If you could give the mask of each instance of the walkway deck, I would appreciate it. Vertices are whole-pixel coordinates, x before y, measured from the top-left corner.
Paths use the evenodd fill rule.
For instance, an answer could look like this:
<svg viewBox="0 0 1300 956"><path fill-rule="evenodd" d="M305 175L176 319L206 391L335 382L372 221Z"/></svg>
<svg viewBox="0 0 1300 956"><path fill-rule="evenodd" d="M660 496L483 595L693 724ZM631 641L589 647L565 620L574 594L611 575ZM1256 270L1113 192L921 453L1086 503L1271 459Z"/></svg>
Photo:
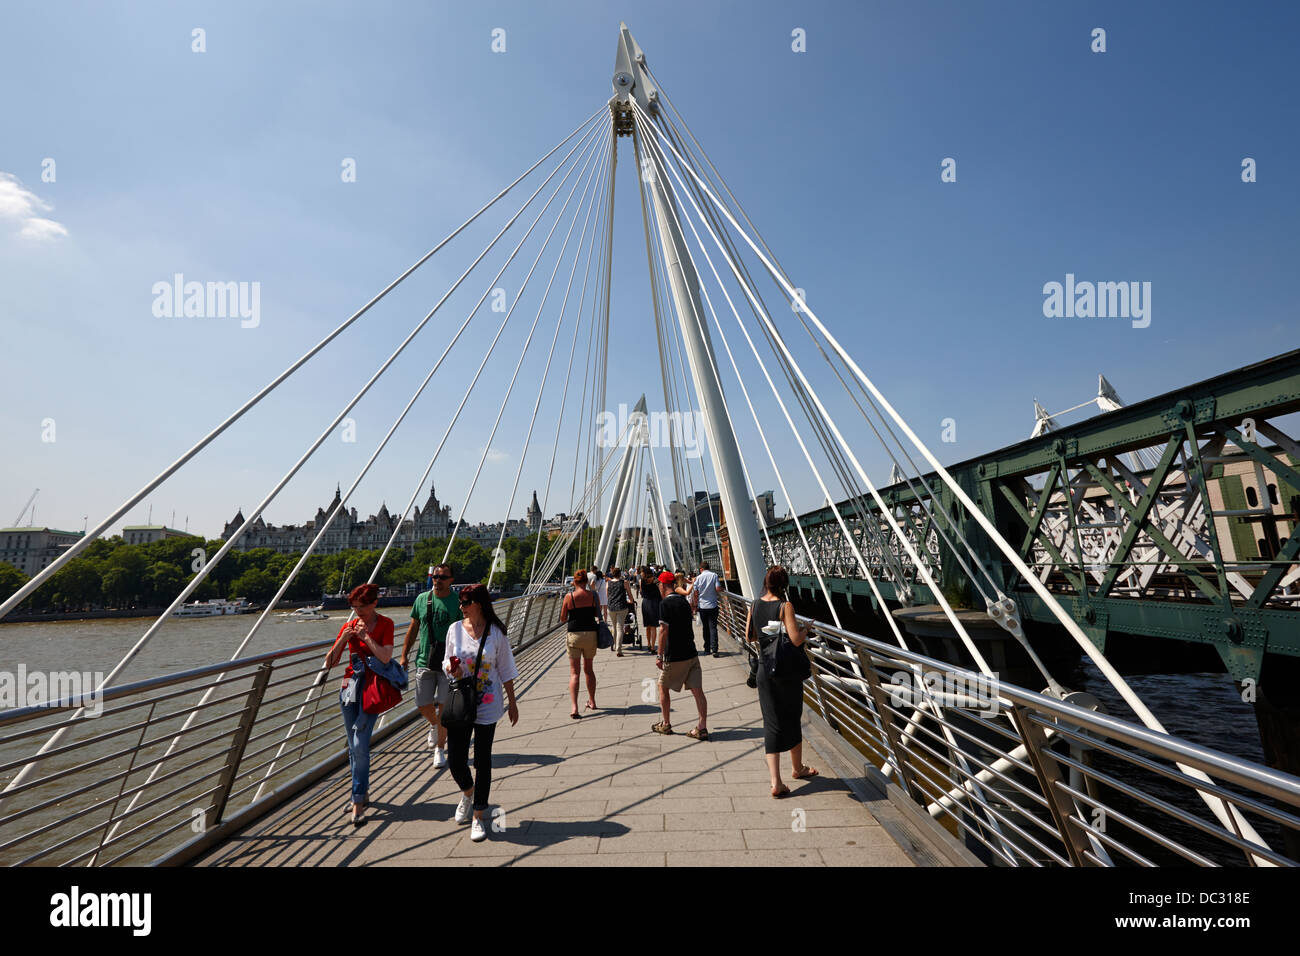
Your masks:
<svg viewBox="0 0 1300 956"><path fill-rule="evenodd" d="M459 794L448 771L433 769L423 720L413 724L372 753L371 806L366 824L354 829L347 816L347 766L213 850L199 865L224 866L453 865L643 866L706 865L792 865L915 866L913 861L807 740L804 760L822 771L813 781L788 781L793 794L777 802L769 796L762 746L762 724L756 692L745 686L746 662L740 650L703 658L711 740L699 743L681 734L667 737L650 732L659 704L642 700L643 686L658 673L648 650L633 648L622 659L602 650L596 661L599 711L579 721L570 720L563 634L554 635L520 655L518 689L521 719L515 728L505 719L498 726L491 801L503 829L477 845L451 817ZM690 694L673 695L673 727L684 732L694 725L695 709Z"/></svg>

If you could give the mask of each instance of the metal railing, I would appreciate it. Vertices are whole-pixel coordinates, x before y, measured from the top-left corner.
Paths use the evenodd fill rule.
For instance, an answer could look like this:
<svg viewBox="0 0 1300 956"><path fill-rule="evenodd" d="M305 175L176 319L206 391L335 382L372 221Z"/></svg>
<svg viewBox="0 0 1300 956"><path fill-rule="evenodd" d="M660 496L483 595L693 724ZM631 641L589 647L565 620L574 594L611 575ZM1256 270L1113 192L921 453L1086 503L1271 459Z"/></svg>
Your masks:
<svg viewBox="0 0 1300 956"><path fill-rule="evenodd" d="M1300 865L1300 778L1092 710L1089 694L1070 694L1063 700L989 678L968 670L817 621L809 621L813 675L805 684L805 703L816 709L838 735L987 864L1014 866ZM743 633L750 600L724 591L719 626L753 654ZM1179 766L1204 772L1213 783L1193 777Z"/></svg>
<svg viewBox="0 0 1300 956"><path fill-rule="evenodd" d="M0 863L8 865L103 865L169 862L195 854L348 761L337 701L339 668L327 679L321 663L333 640L326 640L105 689L97 698L70 698L0 713L0 784L11 784L25 766L28 770L17 784L0 795ZM516 653L556 631L562 594L558 589L495 602ZM402 704L379 720L373 738L376 743L418 717L410 687ZM35 752L60 726L68 729L54 747Z"/></svg>

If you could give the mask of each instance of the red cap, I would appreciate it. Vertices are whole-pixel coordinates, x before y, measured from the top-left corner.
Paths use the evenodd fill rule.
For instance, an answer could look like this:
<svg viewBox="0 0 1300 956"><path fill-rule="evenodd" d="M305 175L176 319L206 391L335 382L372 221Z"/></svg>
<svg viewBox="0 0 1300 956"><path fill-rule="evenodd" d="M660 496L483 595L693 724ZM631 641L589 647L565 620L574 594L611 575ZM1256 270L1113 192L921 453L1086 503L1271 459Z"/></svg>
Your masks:
<svg viewBox="0 0 1300 956"><path fill-rule="evenodd" d="M658 582L666 584L671 584L675 583L676 579L675 575L671 572L665 571L658 576Z"/></svg>

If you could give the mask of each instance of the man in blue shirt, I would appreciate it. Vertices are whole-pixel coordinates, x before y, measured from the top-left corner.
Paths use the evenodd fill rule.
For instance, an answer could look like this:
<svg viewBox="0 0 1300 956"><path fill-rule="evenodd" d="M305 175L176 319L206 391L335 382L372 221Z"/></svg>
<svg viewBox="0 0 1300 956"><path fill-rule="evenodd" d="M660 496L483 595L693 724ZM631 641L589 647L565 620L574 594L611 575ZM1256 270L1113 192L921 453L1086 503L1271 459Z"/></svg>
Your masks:
<svg viewBox="0 0 1300 956"><path fill-rule="evenodd" d="M719 656L717 623L718 613L718 599L717 590L719 579L715 572L711 571L707 562L701 562L698 574L695 579L692 594L692 602L699 613L705 654L710 652L715 658Z"/></svg>

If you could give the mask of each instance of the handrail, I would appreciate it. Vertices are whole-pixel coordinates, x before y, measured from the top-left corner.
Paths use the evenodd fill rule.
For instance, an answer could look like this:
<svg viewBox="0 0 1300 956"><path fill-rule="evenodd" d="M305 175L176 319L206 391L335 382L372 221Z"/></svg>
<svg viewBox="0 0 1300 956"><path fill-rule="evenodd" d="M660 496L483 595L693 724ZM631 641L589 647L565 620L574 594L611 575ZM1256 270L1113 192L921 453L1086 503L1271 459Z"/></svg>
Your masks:
<svg viewBox="0 0 1300 956"><path fill-rule="evenodd" d="M116 861L133 862L146 847L162 863L186 859L286 800L304 786L348 762L337 719L320 719L287 701L295 697L318 709L334 689L319 661L333 639L317 641L105 688L100 695L68 696L46 703L0 712L0 768L32 764L38 773L7 797L9 814L0 814L0 864L113 865ZM495 602L517 653L557 631L561 588L549 588ZM43 754L30 754L31 738L55 724L84 735ZM392 712L376 740L401 729L419 715L409 703ZM212 686L219 676L223 694L191 706L188 702ZM82 708L93 701L97 708L60 721L60 712ZM203 720L181 731L180 721L201 710ZM166 772L146 780L151 770L165 764ZM170 741L183 741L169 756L165 752Z"/></svg>
<svg viewBox="0 0 1300 956"><path fill-rule="evenodd" d="M935 819L947 822L984 861L1012 865L1040 864L1115 865L1106 847L1134 862L1168 859L1172 862L1300 865L1293 847L1300 845L1300 778L1032 690L982 676L974 671L803 616L811 631L806 646L814 671L805 688L806 700L838 735ZM1196 791L1213 795L1247 815L1272 846L1262 846L1206 816ZM719 625L750 654L757 653L740 632L753 600L724 590ZM932 685L962 688L960 693L908 684L924 674ZM1208 784L1181 771L1176 764L1200 770L1216 780ZM1038 841L1054 835L1059 845L1048 848ZM943 738L933 727L958 735ZM979 704L984 713L977 717L971 704Z"/></svg>

